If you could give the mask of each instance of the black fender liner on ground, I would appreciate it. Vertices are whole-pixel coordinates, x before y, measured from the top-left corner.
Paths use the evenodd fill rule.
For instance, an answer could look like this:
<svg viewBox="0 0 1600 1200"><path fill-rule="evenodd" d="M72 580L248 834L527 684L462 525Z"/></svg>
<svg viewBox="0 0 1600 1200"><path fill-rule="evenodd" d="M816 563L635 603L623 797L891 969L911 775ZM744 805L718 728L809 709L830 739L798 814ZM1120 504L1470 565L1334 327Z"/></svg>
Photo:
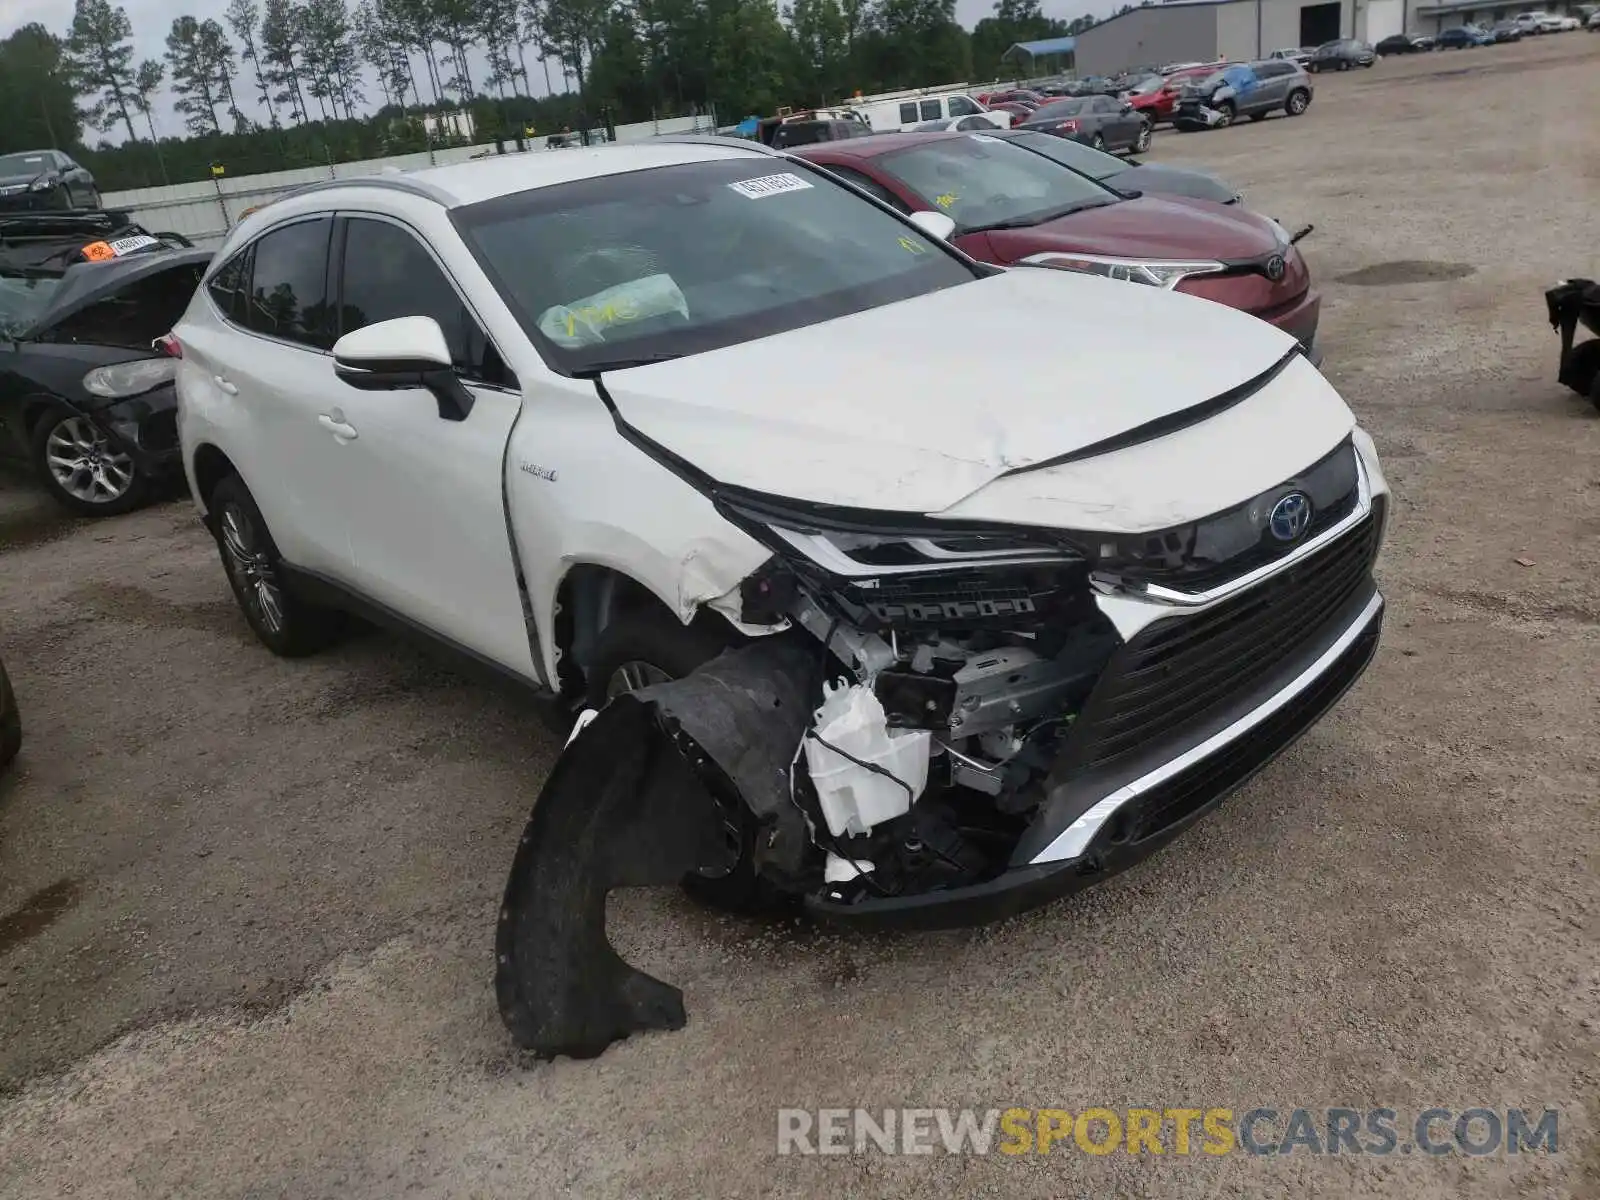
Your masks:
<svg viewBox="0 0 1600 1200"><path fill-rule="evenodd" d="M771 844L795 846L804 829L798 810L788 803L787 767L810 716L805 690L816 674L815 657L787 638L773 637L723 654L685 678L612 699L561 753L536 803L515 855L496 927L496 991L502 1017L517 1044L542 1056L592 1057L636 1031L681 1029L687 1021L681 991L624 963L604 934L606 894L616 887L670 885L696 869L715 870L732 866L721 803L745 803L771 824Z"/></svg>
<svg viewBox="0 0 1600 1200"><path fill-rule="evenodd" d="M1576 332L1581 325L1600 335L1600 283L1585 279L1570 279L1547 290L1546 299L1550 323L1561 335L1561 353L1557 380L1582 395L1588 395L1600 406L1600 339L1575 344Z"/></svg>

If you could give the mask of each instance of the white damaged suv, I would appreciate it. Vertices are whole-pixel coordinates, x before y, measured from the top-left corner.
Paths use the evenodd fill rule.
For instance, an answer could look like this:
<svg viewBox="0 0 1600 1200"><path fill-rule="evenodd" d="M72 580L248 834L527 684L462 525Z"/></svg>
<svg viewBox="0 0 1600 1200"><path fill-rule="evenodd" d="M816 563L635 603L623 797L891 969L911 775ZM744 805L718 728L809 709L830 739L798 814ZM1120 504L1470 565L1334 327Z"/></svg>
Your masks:
<svg viewBox="0 0 1600 1200"><path fill-rule="evenodd" d="M826 918L889 925L948 925L992 919L1045 902L1131 864L1198 819L1312 725L1362 673L1377 644L1384 605L1371 572L1384 535L1387 489L1371 440L1289 335L1226 307L1152 286L1033 266L1006 270L974 263L942 241L950 222L934 213L908 220L805 161L705 140L526 155L315 186L251 215L228 238L173 339L186 474L248 621L269 649L292 656L325 646L351 611L421 632L582 714L519 844L499 931L500 1006L517 1040L545 1051L592 1053L633 1029L682 1024L677 992L628 968L603 944L604 894L612 886L674 880L733 908L791 900Z"/></svg>

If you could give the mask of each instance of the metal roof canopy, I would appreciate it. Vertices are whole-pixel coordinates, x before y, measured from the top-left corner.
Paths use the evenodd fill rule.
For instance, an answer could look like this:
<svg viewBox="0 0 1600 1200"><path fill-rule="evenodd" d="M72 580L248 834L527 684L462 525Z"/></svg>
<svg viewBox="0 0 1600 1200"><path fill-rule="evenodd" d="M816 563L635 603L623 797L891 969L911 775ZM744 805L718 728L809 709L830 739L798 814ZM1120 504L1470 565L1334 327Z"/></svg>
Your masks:
<svg viewBox="0 0 1600 1200"><path fill-rule="evenodd" d="M1019 53L1031 59L1039 57L1073 53L1077 39L1071 36L1016 43L1007 49L1001 57L1003 61L1009 60Z"/></svg>

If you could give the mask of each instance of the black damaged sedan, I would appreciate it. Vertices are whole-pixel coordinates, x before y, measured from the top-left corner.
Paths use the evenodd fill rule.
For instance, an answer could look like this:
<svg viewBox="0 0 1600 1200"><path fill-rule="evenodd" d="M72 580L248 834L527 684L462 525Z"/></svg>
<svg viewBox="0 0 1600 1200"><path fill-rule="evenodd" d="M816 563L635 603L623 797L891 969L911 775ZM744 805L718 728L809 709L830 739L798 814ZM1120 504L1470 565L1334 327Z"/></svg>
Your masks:
<svg viewBox="0 0 1600 1200"><path fill-rule="evenodd" d="M173 362L156 345L187 307L211 253L184 245L172 235L151 235L119 214L98 212L0 218L0 452L27 460L58 503L80 515L108 517L142 505L178 464Z"/></svg>

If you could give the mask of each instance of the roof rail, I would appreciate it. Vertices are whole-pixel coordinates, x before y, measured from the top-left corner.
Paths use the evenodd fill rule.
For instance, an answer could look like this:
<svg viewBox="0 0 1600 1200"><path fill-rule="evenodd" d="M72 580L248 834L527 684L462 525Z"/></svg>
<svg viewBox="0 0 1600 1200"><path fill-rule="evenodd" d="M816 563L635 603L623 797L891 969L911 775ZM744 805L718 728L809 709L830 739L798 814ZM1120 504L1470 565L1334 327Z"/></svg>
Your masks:
<svg viewBox="0 0 1600 1200"><path fill-rule="evenodd" d="M379 174L312 182L292 189L280 199L344 187L372 187L408 193L429 199L448 207L457 203L456 197L440 186L403 174Z"/></svg>
<svg viewBox="0 0 1600 1200"><path fill-rule="evenodd" d="M856 97L850 97L840 102L844 106L854 106L863 104L919 98L930 95L943 95L949 93L964 93L974 86L969 81L950 84L909 89Z"/></svg>

